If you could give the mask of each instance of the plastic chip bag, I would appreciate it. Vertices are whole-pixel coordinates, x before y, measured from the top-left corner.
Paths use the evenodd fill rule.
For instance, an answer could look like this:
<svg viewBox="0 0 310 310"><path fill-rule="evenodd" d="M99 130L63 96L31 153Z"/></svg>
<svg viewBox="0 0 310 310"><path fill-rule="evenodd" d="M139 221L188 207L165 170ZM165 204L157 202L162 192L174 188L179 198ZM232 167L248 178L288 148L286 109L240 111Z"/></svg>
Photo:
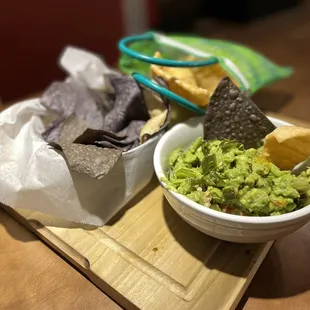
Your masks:
<svg viewBox="0 0 310 310"><path fill-rule="evenodd" d="M153 32L153 40L132 42L129 46L131 49L148 56L154 56L156 52L160 52L163 58L177 60L186 59L189 55L199 59L204 59L214 55L225 73L238 82L240 89L250 94L252 94L269 84L281 79L289 77L293 72L293 68L280 66L276 64L259 53L250 48L240 44L232 42L214 39L208 39L195 36L169 35L164 35ZM119 66L122 71L129 74L136 72L151 77L150 64L133 58L124 54L120 57Z"/></svg>

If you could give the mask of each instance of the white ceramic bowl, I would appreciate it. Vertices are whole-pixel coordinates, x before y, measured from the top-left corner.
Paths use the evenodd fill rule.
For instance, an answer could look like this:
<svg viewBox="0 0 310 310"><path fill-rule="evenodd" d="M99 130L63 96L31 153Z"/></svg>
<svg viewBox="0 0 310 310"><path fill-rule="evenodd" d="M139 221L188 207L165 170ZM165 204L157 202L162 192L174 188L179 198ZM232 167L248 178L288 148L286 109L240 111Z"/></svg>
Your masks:
<svg viewBox="0 0 310 310"><path fill-rule="evenodd" d="M156 147L154 154L154 164L155 172L163 189L164 194L168 201L177 213L188 223L200 231L206 234L216 238L228 241L242 243L256 243L265 242L277 239L293 232L305 225L310 219L310 205L296 211L282 215L266 217L254 217L233 215L224 213L207 208L195 202L180 194L165 189L165 184L160 179L164 174L167 164L169 155L176 147L186 148L198 137L203 135L203 120L200 116L199 118L193 118L184 123L179 124L163 135ZM272 118L268 118L278 127L286 125L292 125L278 119Z"/></svg>

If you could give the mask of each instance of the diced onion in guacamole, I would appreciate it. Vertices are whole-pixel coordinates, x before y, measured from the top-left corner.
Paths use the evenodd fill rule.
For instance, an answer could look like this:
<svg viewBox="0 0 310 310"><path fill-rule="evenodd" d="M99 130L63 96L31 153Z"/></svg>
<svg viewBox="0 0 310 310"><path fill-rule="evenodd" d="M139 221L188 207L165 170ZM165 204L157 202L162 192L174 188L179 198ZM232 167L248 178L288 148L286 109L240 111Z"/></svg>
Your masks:
<svg viewBox="0 0 310 310"><path fill-rule="evenodd" d="M257 216L268 216L285 214L304 207L310 203L310 168L297 176L290 171L283 171L273 164L260 156L260 149L246 149L238 142L226 140L205 141L199 137L187 150L179 148L173 151L169 159L169 168L163 181L168 189L186 196L192 200L209 208L219 211L238 215Z"/></svg>

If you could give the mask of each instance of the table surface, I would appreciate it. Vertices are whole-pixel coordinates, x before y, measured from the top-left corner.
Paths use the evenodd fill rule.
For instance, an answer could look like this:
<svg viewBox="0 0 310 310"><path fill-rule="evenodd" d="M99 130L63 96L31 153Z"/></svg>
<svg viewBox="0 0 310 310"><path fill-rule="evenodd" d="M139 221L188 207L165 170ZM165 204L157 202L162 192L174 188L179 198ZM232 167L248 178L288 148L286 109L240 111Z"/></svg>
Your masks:
<svg viewBox="0 0 310 310"><path fill-rule="evenodd" d="M37 238L0 209L0 309L48 309L119 309L118 305L97 288L69 264L61 258ZM309 57L310 22L308 18L310 11L309 1L306 1L301 7L252 24L246 27L227 25L217 26L215 32L205 35L234 40L249 44L280 64L293 65L296 73L289 79L278 82L260 92L254 96L254 101L263 109L278 113L288 120L292 117L304 121L298 125L305 125L310 124L310 111L309 106L310 88L308 84L308 77L310 64ZM270 251L238 307L239 310L278 309L309 309L310 299L310 270L309 266L310 248L310 223L297 232L277 241Z"/></svg>

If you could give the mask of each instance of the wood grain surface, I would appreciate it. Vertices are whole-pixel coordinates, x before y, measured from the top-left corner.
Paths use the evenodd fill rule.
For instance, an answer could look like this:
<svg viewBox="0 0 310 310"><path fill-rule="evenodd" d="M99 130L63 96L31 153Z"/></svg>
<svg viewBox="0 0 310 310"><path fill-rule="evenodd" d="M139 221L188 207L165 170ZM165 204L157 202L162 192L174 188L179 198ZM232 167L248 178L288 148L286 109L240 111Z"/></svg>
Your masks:
<svg viewBox="0 0 310 310"><path fill-rule="evenodd" d="M102 309L113 310L120 309L118 306L76 270L45 245L34 235L10 217L7 213L0 209L0 310L9 310L20 309L24 310L47 309Z"/></svg>

